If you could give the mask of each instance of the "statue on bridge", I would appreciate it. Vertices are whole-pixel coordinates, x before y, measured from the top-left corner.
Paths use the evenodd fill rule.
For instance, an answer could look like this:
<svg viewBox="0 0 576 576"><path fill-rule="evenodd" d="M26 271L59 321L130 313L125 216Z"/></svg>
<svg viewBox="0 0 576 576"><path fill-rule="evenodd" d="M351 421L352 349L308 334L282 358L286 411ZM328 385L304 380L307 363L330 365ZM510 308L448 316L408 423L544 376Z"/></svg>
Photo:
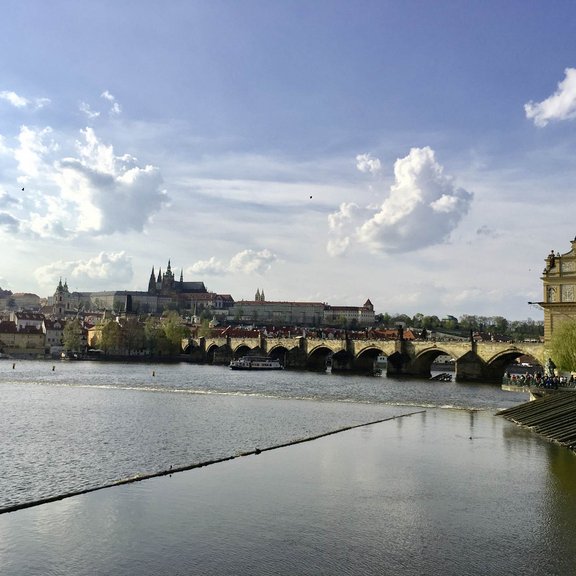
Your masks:
<svg viewBox="0 0 576 576"><path fill-rule="evenodd" d="M555 377L555 372L556 366L552 359L550 358L549 357L546 363L546 375L551 377Z"/></svg>

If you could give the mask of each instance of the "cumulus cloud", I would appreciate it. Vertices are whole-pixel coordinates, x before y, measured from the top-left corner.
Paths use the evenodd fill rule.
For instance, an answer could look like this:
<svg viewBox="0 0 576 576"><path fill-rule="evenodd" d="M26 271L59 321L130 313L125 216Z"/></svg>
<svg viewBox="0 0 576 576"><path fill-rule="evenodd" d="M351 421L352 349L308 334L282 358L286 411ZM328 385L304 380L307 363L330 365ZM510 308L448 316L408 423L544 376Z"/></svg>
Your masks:
<svg viewBox="0 0 576 576"><path fill-rule="evenodd" d="M152 165L142 165L132 155L116 155L113 146L103 143L91 127L80 131L80 138L75 144L75 149L65 158L60 151L61 134L54 133L50 126L39 128L22 124L16 139L17 145L11 149L5 148L3 139L0 140L0 153L5 154L15 162L18 171L16 179L25 187L19 195L17 211L12 215L20 220L21 230L43 237L73 237L81 233L100 234L127 233L131 231L142 231L154 215L169 201L159 168ZM0 208L7 203L8 198L0 193Z"/></svg>
<svg viewBox="0 0 576 576"><path fill-rule="evenodd" d="M539 127L544 127L551 121L572 119L576 117L576 68L565 68L565 79L559 82L556 92L541 102L537 102L529 101L524 107L527 118L533 120L535 125Z"/></svg>
<svg viewBox="0 0 576 576"><path fill-rule="evenodd" d="M0 133L0 155L4 155L11 154L11 152L10 148L6 145L4 135L3 137Z"/></svg>
<svg viewBox="0 0 576 576"><path fill-rule="evenodd" d="M339 208L338 212L333 213L328 216L329 229L332 235L329 239L327 247L328 253L332 256L338 256L346 252L351 242L351 238L354 234L355 220L360 210L357 204L353 203L342 203Z"/></svg>
<svg viewBox="0 0 576 576"><path fill-rule="evenodd" d="M48 98L36 98L32 100L19 95L13 91L0 91L0 99L5 101L9 103L13 106L17 108L24 108L31 107L35 109L39 109L45 106L51 102Z"/></svg>
<svg viewBox="0 0 576 576"><path fill-rule="evenodd" d="M34 275L39 284L47 288L55 287L61 278L66 279L71 289L91 289L113 285L120 285L130 282L133 277L132 259L122 251L109 253L103 252L88 260L65 261L58 261L36 269Z"/></svg>
<svg viewBox="0 0 576 576"><path fill-rule="evenodd" d="M231 259L229 267L232 272L238 272L246 274L256 273L258 274L262 274L269 270L273 262L277 260L277 256L267 249L262 250L257 252L253 250L247 249L237 254Z"/></svg>
<svg viewBox="0 0 576 576"><path fill-rule="evenodd" d="M60 187L62 198L75 206L77 231L110 234L116 232L141 231L149 220L168 201L166 193L162 188L162 179L159 169L151 165L139 167L136 159L129 155L116 156L112 147L101 143L91 128L82 131L84 142L77 142L78 158L65 158L58 163L55 179Z"/></svg>
<svg viewBox="0 0 576 576"><path fill-rule="evenodd" d="M216 275L222 275L232 273L255 274L263 274L269 270L274 262L277 260L277 256L267 249L256 251L249 249L236 253L227 264L213 257L208 260L201 260L193 264L188 270L192 274Z"/></svg>
<svg viewBox="0 0 576 576"><path fill-rule="evenodd" d="M329 253L334 256L340 254L354 243L366 246L373 252L402 253L445 242L469 209L474 195L464 189L456 187L452 179L444 174L443 167L436 161L434 152L430 147L412 149L407 157L396 160L394 167L395 182L380 207L366 218L362 217L368 210L361 210L352 204L342 204L337 212L330 215L328 220L331 236L328 246Z"/></svg>
<svg viewBox="0 0 576 576"><path fill-rule="evenodd" d="M8 102L15 107L20 108L24 108L30 103L29 100L23 97L12 91L0 91L0 99L4 100Z"/></svg>
<svg viewBox="0 0 576 576"><path fill-rule="evenodd" d="M366 173L376 174L381 171L381 163L379 159L374 157L369 153L365 153L356 156L356 166L359 171Z"/></svg>
<svg viewBox="0 0 576 576"><path fill-rule="evenodd" d="M0 191L0 207L6 207L10 205L15 205L19 203L19 200L13 196L4 191Z"/></svg>
<svg viewBox="0 0 576 576"><path fill-rule="evenodd" d="M52 129L48 127L41 129L25 126L21 127L18 139L18 146L14 152L14 156L18 163L18 168L23 175L18 179L22 182L29 179L38 177L42 168L45 164L45 157L50 153L58 150L58 145L52 140L47 140L52 133Z"/></svg>
<svg viewBox="0 0 576 576"><path fill-rule="evenodd" d="M0 228L8 232L12 233L18 231L20 226L20 222L10 214L6 212L0 212Z"/></svg>
<svg viewBox="0 0 576 576"><path fill-rule="evenodd" d="M19 200L16 198L3 191L0 191L0 230L10 233L16 233L20 228L20 221L4 209L10 207L19 205Z"/></svg>
<svg viewBox="0 0 576 576"><path fill-rule="evenodd" d="M227 266L223 262L219 260L212 256L209 260L201 260L196 262L189 268L189 272L193 274L200 275L216 275L214 276L225 274L228 270Z"/></svg>

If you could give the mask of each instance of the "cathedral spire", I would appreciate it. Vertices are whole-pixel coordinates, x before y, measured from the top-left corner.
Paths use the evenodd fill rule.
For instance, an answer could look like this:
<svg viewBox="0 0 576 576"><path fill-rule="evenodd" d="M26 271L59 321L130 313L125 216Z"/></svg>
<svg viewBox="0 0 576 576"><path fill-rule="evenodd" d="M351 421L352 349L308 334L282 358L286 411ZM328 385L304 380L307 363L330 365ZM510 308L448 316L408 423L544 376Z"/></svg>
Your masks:
<svg viewBox="0 0 576 576"><path fill-rule="evenodd" d="M156 283L155 270L153 265L149 280L148 289L148 293L154 293L156 288Z"/></svg>

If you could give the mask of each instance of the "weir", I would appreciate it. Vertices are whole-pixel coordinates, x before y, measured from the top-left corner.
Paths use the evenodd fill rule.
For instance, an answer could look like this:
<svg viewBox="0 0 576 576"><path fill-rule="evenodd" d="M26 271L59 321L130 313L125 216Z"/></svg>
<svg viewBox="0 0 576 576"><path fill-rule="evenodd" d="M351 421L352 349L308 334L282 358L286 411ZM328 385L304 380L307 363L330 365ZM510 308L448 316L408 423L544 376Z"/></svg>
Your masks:
<svg viewBox="0 0 576 576"><path fill-rule="evenodd" d="M576 390L551 390L541 397L526 403L500 411L498 414L511 421L528 428L550 440L572 450L576 450Z"/></svg>

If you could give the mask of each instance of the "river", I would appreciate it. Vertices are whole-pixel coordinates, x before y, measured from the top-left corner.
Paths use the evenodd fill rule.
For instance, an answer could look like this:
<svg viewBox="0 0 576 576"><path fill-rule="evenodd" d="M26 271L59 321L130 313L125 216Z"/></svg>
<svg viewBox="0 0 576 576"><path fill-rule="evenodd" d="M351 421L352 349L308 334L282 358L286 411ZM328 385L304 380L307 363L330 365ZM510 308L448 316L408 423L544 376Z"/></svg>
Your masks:
<svg viewBox="0 0 576 576"><path fill-rule="evenodd" d="M420 574L572 574L576 551L570 537L576 528L576 460L572 454L494 415L495 411L528 400L525 394L504 392L497 386L379 377L347 376L296 371L236 372L220 366L125 364L94 362L1 361L0 366L0 512L52 498L105 486L139 475L147 476L258 450L259 455L235 459L205 467L0 514L0 574ZM276 450L269 448L378 420L382 422Z"/></svg>

